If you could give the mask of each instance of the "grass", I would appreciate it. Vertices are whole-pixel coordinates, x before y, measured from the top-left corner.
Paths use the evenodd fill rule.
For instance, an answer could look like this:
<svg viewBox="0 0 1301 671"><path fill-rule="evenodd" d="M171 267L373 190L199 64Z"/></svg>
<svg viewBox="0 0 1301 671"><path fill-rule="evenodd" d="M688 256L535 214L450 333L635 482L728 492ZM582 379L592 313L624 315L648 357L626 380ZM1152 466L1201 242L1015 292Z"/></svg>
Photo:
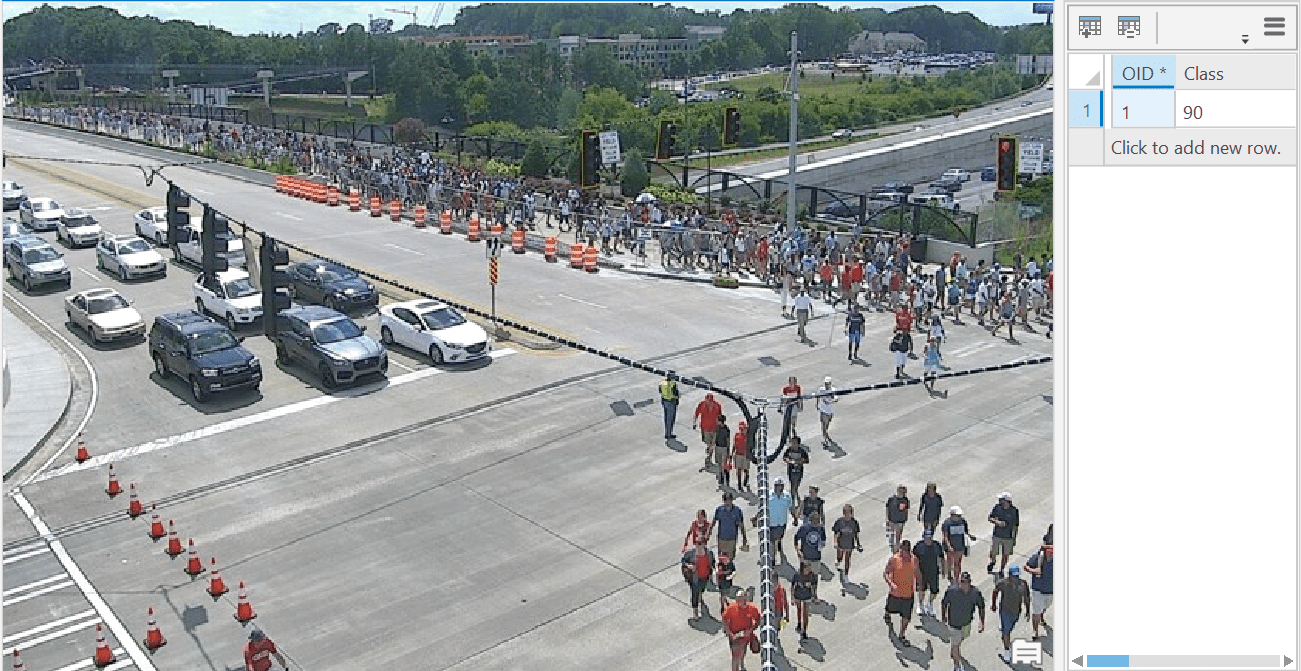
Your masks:
<svg viewBox="0 0 1301 671"><path fill-rule="evenodd" d="M272 97L270 110L278 114L290 114L338 120L353 118L364 121L377 121L387 110L387 102L382 99L369 100L363 95L354 95L352 108L346 107L344 98L325 98L276 96ZM229 100L232 106L249 110L253 114L261 113L265 114L268 108L263 104L261 97L240 97Z"/></svg>
<svg viewBox="0 0 1301 671"><path fill-rule="evenodd" d="M810 96L825 95L829 98L850 98L861 90L861 83L857 75L842 75L833 80L829 75L809 74L799 81L799 88L802 96ZM785 73L766 73L759 75L739 78L724 82L716 82L703 85L708 89L734 88L745 93L748 99L754 99L756 92L763 87L770 87L780 92L787 89L787 78Z"/></svg>

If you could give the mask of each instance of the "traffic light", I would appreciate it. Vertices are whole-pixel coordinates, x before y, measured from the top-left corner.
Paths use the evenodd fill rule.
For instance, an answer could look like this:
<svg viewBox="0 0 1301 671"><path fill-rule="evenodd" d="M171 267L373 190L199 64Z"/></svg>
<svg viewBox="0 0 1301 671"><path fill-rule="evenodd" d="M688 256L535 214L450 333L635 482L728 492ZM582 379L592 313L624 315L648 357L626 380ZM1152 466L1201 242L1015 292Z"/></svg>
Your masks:
<svg viewBox="0 0 1301 671"><path fill-rule="evenodd" d="M656 149L656 159L663 160L670 158L675 153L676 147L677 128L675 123L669 120L661 120L659 133L657 138Z"/></svg>
<svg viewBox="0 0 1301 671"><path fill-rule="evenodd" d="M292 304L289 294L290 279L287 267L289 262L288 249L277 244L273 237L264 234L259 255L259 267L263 314L264 333L270 338L276 334L276 318L279 311L290 308Z"/></svg>
<svg viewBox="0 0 1301 671"><path fill-rule="evenodd" d="M725 110L723 128L723 144L726 146L735 146L739 144L739 132L740 116L738 108L734 107L730 107Z"/></svg>
<svg viewBox="0 0 1301 671"><path fill-rule="evenodd" d="M180 241L180 229L190 227L190 214L184 209L190 207L191 202L188 194L175 185L170 185L166 198L168 232L167 237L168 246L177 245Z"/></svg>
<svg viewBox="0 0 1301 671"><path fill-rule="evenodd" d="M600 170L602 163L599 134L594 131L583 131L581 142L581 159L580 184L585 187L599 184Z"/></svg>
<svg viewBox="0 0 1301 671"><path fill-rule="evenodd" d="M204 275L210 278L215 277L215 273L228 270L229 266L225 255L219 255L219 251L223 252L230 232L228 219L214 210L211 206L205 205L200 234L201 256L201 263Z"/></svg>
<svg viewBox="0 0 1301 671"><path fill-rule="evenodd" d="M1015 189L1017 181L1017 148L1018 142L1016 137L1010 136L999 137L998 144L996 166L997 175L996 188L1000 191L1010 191Z"/></svg>

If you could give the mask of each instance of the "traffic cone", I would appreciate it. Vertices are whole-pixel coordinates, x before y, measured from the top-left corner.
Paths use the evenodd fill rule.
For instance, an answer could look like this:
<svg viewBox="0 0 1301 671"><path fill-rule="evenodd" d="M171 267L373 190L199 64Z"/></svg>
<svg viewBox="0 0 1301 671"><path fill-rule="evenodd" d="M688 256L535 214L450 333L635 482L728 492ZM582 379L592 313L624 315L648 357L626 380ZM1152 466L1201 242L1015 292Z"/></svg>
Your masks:
<svg viewBox="0 0 1301 671"><path fill-rule="evenodd" d="M143 507L139 500L136 489L136 485L133 483L129 485L130 497L128 512L130 518L135 519L143 514Z"/></svg>
<svg viewBox="0 0 1301 671"><path fill-rule="evenodd" d="M187 564L184 570L189 575L194 577L200 574L205 570L197 553L193 539L189 538L189 546Z"/></svg>
<svg viewBox="0 0 1301 671"><path fill-rule="evenodd" d="M174 558L184 552L174 527L174 521L169 519L168 546L165 551L170 557Z"/></svg>
<svg viewBox="0 0 1301 671"><path fill-rule="evenodd" d="M16 648L13 653L14 659L13 671L26 671L26 668L20 657L19 651Z"/></svg>
<svg viewBox="0 0 1301 671"><path fill-rule="evenodd" d="M167 533L156 510L156 504L151 504L151 510L153 511L151 525L149 535L152 540L156 541L167 535Z"/></svg>
<svg viewBox="0 0 1301 671"><path fill-rule="evenodd" d="M102 630L102 625L96 624L96 649L92 661L97 668L103 668L115 662L116 660L115 656L107 643Z"/></svg>
<svg viewBox="0 0 1301 671"><path fill-rule="evenodd" d="M143 642L146 648L152 653L166 644L166 640L157 626L153 608L151 606L148 610L147 632Z"/></svg>
<svg viewBox="0 0 1301 671"><path fill-rule="evenodd" d="M217 567L215 557L211 557L211 562L210 577L211 575L210 586L207 591L215 601L228 592L228 588L226 587Z"/></svg>
<svg viewBox="0 0 1301 671"><path fill-rule="evenodd" d="M242 624L244 624L254 619L256 615L248 601L245 585L242 581L239 584L239 592L236 612L233 617Z"/></svg>
<svg viewBox="0 0 1301 671"><path fill-rule="evenodd" d="M109 479L106 492L111 499L123 492L117 480L112 462L109 465Z"/></svg>
<svg viewBox="0 0 1301 671"><path fill-rule="evenodd" d="M78 445L75 459L77 463L83 463L89 459L90 455L85 445L84 440L78 440Z"/></svg>

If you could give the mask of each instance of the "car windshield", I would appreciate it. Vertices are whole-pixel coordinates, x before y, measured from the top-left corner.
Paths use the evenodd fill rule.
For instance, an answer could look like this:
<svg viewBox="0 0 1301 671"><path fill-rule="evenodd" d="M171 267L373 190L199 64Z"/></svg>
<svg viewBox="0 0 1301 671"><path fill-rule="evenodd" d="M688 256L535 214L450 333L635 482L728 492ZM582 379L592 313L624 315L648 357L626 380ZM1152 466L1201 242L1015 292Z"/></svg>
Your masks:
<svg viewBox="0 0 1301 671"><path fill-rule="evenodd" d="M323 282L332 282L356 278L357 276L354 272L341 268L333 267L319 267L316 272L319 279Z"/></svg>
<svg viewBox="0 0 1301 671"><path fill-rule="evenodd" d="M23 254L24 261L28 263L38 263L52 261L59 259L60 255L52 248L46 247L32 249L26 250Z"/></svg>
<svg viewBox="0 0 1301 671"><path fill-rule="evenodd" d="M312 330L314 340L318 343L325 344L337 342L361 336L362 332L356 324L346 318L335 321L316 325Z"/></svg>
<svg viewBox="0 0 1301 671"><path fill-rule="evenodd" d="M128 307L128 303L121 295L111 295L90 299L87 303L87 312L92 315L104 313Z"/></svg>
<svg viewBox="0 0 1301 671"><path fill-rule="evenodd" d="M238 346L238 341L227 331L210 331L191 336L189 345L192 355L201 355L227 349Z"/></svg>
<svg viewBox="0 0 1301 671"><path fill-rule="evenodd" d="M151 249L150 245L142 239L136 239L121 245L118 248L119 254L129 254L146 252Z"/></svg>
<svg viewBox="0 0 1301 671"><path fill-rule="evenodd" d="M242 278L229 281L224 284L225 291L228 298L239 298L251 296L257 293L251 284L248 278Z"/></svg>
<svg viewBox="0 0 1301 671"><path fill-rule="evenodd" d="M96 225L97 223L93 218L88 215L81 215L79 216L65 217L64 221L67 228L77 228L88 227Z"/></svg>
<svg viewBox="0 0 1301 671"><path fill-rule="evenodd" d="M32 207L33 211L51 211L61 209L59 205L54 201L50 201L46 202L42 201L37 201L32 203Z"/></svg>
<svg viewBox="0 0 1301 671"><path fill-rule="evenodd" d="M462 324L466 321L463 316L449 308L441 308L421 315L426 326L433 330L437 330L449 328Z"/></svg>

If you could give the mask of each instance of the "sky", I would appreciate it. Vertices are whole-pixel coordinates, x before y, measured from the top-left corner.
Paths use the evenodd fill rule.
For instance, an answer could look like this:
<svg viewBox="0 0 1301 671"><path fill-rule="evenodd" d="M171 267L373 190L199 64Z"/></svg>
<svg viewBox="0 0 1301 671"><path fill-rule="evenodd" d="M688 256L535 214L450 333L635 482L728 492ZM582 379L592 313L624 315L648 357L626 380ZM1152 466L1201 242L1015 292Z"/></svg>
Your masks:
<svg viewBox="0 0 1301 671"><path fill-rule="evenodd" d="M438 6L444 5L437 24L444 25L452 22L461 8L481 4L470 2L416 2L396 0L377 2L322 1L291 1L269 2L242 0L228 0L216 2L173 2L169 1L125 2L102 1L98 2L35 2L23 0L0 2L0 13L7 19L45 4L56 6L108 6L127 16L152 15L162 20L183 19L224 29L238 35L260 33L294 34L313 30L319 25L333 21L345 26L354 23L367 24L370 16L393 18L395 30L410 23L410 16L386 11L392 9L417 10L420 25L429 25ZM966 1L946 2L933 0L929 2L819 2L828 7L879 7L890 11L923 4L937 5L949 12L969 12L991 25L1015 25L1042 21L1043 17L1032 15L1030 2L996 2ZM726 14L739 7L748 9L781 7L787 2L704 2L688 1L670 3L699 11L716 10Z"/></svg>

